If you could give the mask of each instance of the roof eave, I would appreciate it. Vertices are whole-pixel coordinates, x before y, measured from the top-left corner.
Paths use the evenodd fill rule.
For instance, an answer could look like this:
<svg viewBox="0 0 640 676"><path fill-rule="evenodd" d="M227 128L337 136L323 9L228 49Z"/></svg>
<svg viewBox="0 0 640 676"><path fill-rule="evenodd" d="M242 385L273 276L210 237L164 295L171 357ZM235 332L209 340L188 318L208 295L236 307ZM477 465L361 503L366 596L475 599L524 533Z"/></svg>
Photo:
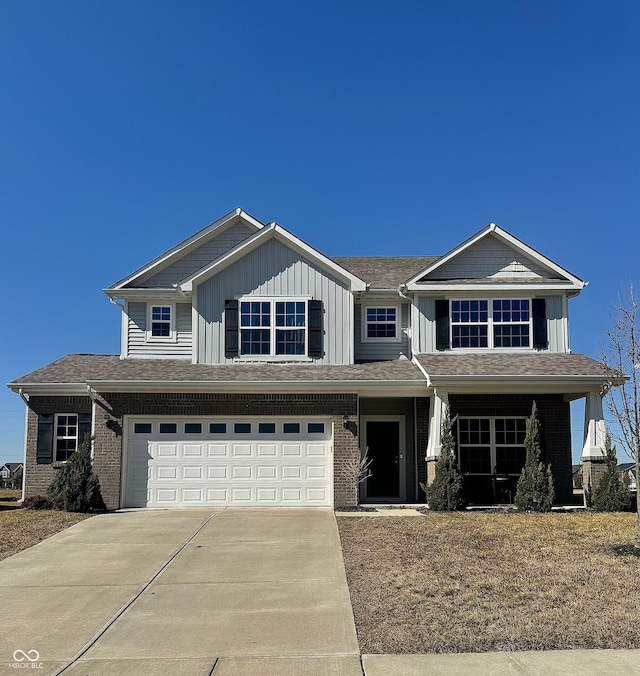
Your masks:
<svg viewBox="0 0 640 676"><path fill-rule="evenodd" d="M516 284L506 282L502 284L496 282L483 284L473 283L457 283L453 284L447 281L443 281L438 283L423 283L417 282L406 285L407 292L423 292L427 293L447 291L489 291L502 290L535 292L556 291L564 291L576 295L582 290L582 286L578 287L572 284L562 283L548 283L534 284L530 283Z"/></svg>

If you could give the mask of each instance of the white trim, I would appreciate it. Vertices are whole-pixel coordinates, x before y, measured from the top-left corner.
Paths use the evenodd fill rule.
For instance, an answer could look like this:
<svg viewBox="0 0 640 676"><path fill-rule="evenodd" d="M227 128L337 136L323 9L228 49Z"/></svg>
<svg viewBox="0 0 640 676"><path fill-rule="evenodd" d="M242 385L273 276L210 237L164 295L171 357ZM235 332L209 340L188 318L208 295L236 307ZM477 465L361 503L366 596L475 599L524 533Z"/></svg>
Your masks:
<svg viewBox="0 0 640 676"><path fill-rule="evenodd" d="M362 445L361 452L362 454L367 447L367 422L399 422L399 456L398 461L399 477L398 496L368 496L368 480L363 482L362 491L363 498L367 500L373 499L388 500L398 502L405 502L407 498L406 473L407 458L406 445L406 416L402 415L366 415L360 417Z"/></svg>
<svg viewBox="0 0 640 676"><path fill-rule="evenodd" d="M487 236L493 235L502 240L512 247L520 251L540 264L567 279L575 289L580 290L586 286L585 282L500 227L494 223L491 223L473 235L406 282L405 286L410 290L424 289L425 287L418 284L419 280L430 274L447 263L456 256ZM449 285L444 282L442 288L465 288L465 285ZM565 288L567 284L557 287L552 284L544 288ZM429 289L439 290L437 286L432 288L430 284ZM490 288L496 288L494 283Z"/></svg>
<svg viewBox="0 0 640 676"><path fill-rule="evenodd" d="M302 241L276 223L271 223L241 242L232 249L214 261L183 280L179 285L180 290L184 292L191 292L194 286L202 283L212 277L239 260L268 240L275 238L304 256L312 260L323 269L349 282L351 291L364 291L367 287L366 283Z"/></svg>
<svg viewBox="0 0 640 676"><path fill-rule="evenodd" d="M196 286L193 292L191 307L191 321L192 343L192 351L191 360L193 364L198 363L200 337L199 326L199 318L200 316L197 308L198 304L198 290Z"/></svg>
<svg viewBox="0 0 640 676"><path fill-rule="evenodd" d="M216 231L222 232L231 225L240 220L250 227L258 230L264 227L262 223L238 207L197 232L193 235L165 252L144 266L104 290L109 295L115 291L131 284L138 279L146 275L155 269L157 272L168 266L171 261L182 256L195 247L204 239Z"/></svg>
<svg viewBox="0 0 640 676"><path fill-rule="evenodd" d="M54 414L53 427L53 458L52 463L63 463L67 461L71 455L77 451L79 447L79 415L77 412L73 413L60 412ZM76 432L75 436L67 435L59 436L57 431L58 427L58 420L60 416L72 417L73 415L76 419L76 425L75 423ZM57 457L58 453L57 444L59 440L75 440L75 449L62 460ZM65 423L65 428L69 427L69 423Z"/></svg>
<svg viewBox="0 0 640 676"><path fill-rule="evenodd" d="M129 348L129 312L128 301L124 301L124 306L121 311L121 350L120 359L126 359L129 355L128 346Z"/></svg>
<svg viewBox="0 0 640 676"><path fill-rule="evenodd" d="M148 343L177 343L176 317L177 311L175 303L155 303L148 302L146 308L146 322L145 341ZM159 319L153 320L152 316L154 308L169 308L169 320ZM169 336L154 336L152 332L154 323L169 326Z"/></svg>
<svg viewBox="0 0 640 676"><path fill-rule="evenodd" d="M402 323L401 319L402 315L402 306L398 303L375 303L369 304L361 303L361 341L369 343L402 343ZM371 309L395 309L396 313L395 326L395 337L368 337L368 330L367 310ZM389 324L393 322L377 322L370 322L373 324L381 324L379 323Z"/></svg>

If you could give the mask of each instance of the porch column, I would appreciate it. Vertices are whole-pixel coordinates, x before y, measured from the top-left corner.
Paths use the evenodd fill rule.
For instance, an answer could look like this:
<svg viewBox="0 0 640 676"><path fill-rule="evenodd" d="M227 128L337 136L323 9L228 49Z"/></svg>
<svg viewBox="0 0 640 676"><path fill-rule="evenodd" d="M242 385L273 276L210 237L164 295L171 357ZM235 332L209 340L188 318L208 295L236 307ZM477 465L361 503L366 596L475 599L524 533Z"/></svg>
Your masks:
<svg viewBox="0 0 640 676"><path fill-rule="evenodd" d="M435 465L440 455L442 446L441 441L441 437L442 423L449 405L448 396L448 392L440 389L434 389L434 394L432 400L429 428L429 434L426 454L427 474L427 485L430 485L435 477Z"/></svg>
<svg viewBox="0 0 640 676"><path fill-rule="evenodd" d="M581 459L582 463L584 500L585 506L591 506L591 496L604 471L606 430L604 421L602 400L603 396L601 392L593 391L587 393L585 400L584 441Z"/></svg>

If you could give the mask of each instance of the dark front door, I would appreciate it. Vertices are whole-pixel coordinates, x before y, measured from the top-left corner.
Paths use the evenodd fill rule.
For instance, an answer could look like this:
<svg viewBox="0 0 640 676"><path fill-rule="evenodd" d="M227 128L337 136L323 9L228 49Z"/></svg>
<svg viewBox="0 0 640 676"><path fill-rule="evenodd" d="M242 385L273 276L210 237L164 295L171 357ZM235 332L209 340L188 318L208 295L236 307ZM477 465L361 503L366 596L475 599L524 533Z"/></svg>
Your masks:
<svg viewBox="0 0 640 676"><path fill-rule="evenodd" d="M371 463L370 469L371 475L367 481L367 498L400 498L400 492L400 440L399 436L401 424L397 421L366 421L366 442Z"/></svg>

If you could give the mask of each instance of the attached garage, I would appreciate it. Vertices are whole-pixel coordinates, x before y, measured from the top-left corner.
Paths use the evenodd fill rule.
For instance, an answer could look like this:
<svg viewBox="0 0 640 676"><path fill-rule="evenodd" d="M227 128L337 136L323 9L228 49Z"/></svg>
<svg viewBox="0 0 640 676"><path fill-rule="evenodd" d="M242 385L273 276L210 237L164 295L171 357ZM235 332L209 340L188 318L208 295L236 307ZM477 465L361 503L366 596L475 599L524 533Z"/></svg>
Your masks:
<svg viewBox="0 0 640 676"><path fill-rule="evenodd" d="M251 506L329 507L333 504L332 481L332 420L325 418L247 418L225 419L205 417L127 417L125 421L122 496L122 504L126 507Z"/></svg>

